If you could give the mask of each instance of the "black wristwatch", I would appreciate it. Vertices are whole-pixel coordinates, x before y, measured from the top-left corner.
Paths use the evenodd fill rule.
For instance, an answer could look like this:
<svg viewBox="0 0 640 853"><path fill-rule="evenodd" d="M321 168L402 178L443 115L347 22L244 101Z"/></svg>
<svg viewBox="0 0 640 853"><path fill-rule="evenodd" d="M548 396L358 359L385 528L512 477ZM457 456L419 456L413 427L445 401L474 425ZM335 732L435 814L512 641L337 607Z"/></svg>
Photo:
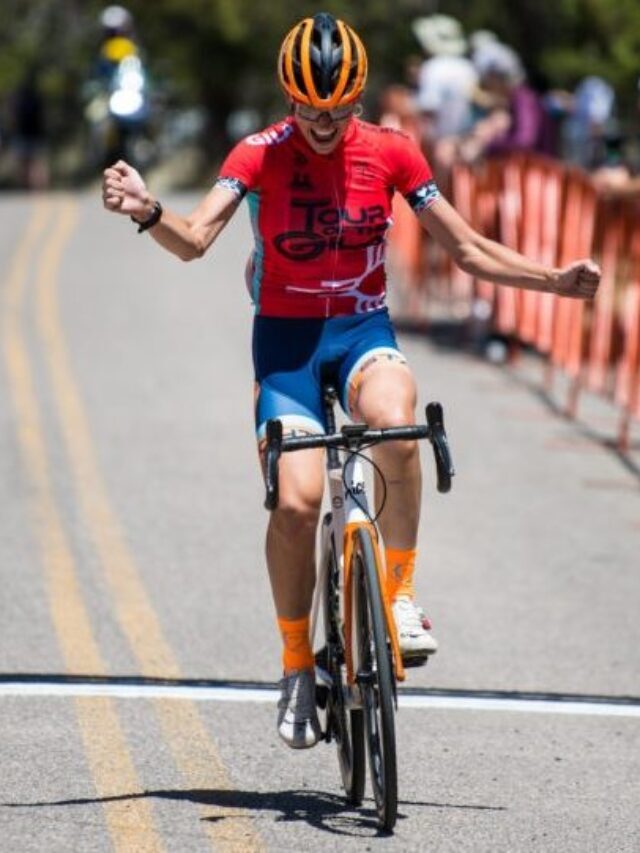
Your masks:
<svg viewBox="0 0 640 853"><path fill-rule="evenodd" d="M151 228L160 220L163 212L163 207L159 201L155 201L152 212L146 220L142 221L136 219L132 216L130 217L133 222L138 225L138 233L141 233Z"/></svg>

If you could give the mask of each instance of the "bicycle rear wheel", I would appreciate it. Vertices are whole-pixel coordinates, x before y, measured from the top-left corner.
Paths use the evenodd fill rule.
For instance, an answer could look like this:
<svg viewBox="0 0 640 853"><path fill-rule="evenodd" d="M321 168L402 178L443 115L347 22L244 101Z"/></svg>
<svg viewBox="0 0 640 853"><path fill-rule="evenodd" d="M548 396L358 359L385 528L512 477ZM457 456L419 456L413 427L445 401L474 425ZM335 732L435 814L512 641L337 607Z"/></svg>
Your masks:
<svg viewBox="0 0 640 853"><path fill-rule="evenodd" d="M395 825L397 816L397 769L394 706L394 677L390 642L388 636L372 538L369 530L362 528L358 530L353 553L353 579L356 602L355 624L358 655L357 682L361 691L370 773L379 827L390 832Z"/></svg>
<svg viewBox="0 0 640 853"><path fill-rule="evenodd" d="M324 610L326 666L332 682L327 701L327 734L336 741L342 782L348 801L354 805L360 805L363 799L365 783L365 748L363 710L351 709L347 700L349 693L346 675L344 647L339 608L339 569L336 563L333 547L327 542L328 546L322 558L328 561L324 594Z"/></svg>

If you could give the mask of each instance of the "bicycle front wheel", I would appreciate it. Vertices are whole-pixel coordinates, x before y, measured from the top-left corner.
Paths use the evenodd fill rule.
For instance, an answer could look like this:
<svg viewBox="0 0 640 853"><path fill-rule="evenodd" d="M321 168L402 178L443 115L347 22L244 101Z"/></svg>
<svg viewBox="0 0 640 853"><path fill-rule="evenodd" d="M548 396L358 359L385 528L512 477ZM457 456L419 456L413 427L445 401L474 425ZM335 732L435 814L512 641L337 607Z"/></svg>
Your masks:
<svg viewBox="0 0 640 853"><path fill-rule="evenodd" d="M379 826L386 831L392 831L397 817L397 769L394 706L394 676L390 641L388 635L375 556L375 546L368 528L358 529L353 554L353 579L356 598L355 620L358 667L356 678L362 699L370 772Z"/></svg>
<svg viewBox="0 0 640 853"><path fill-rule="evenodd" d="M362 710L351 708L347 698L350 689L346 679L345 658L340 616L339 585L340 577L333 550L329 544L323 557L326 561L326 576L324 592L325 647L325 665L332 682L327 704L327 722L328 736L336 740L342 783L348 801L353 805L360 805L363 799L365 780L365 752L363 715Z"/></svg>

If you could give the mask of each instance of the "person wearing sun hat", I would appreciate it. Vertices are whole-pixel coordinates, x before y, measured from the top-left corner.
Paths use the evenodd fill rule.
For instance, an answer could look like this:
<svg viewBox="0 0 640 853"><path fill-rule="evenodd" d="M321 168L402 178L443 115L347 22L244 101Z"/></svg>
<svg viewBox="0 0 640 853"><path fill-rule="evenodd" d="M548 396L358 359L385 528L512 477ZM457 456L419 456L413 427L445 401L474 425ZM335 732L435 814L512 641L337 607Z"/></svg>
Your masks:
<svg viewBox="0 0 640 853"><path fill-rule="evenodd" d="M460 23L454 17L439 14L415 19L412 24L412 31L427 57L420 70L418 90L416 98L417 106L423 117L423 138L429 149L439 140L448 137L456 137L470 130L472 118L470 105L473 92L478 82L478 77L472 62L466 55L468 44Z"/></svg>

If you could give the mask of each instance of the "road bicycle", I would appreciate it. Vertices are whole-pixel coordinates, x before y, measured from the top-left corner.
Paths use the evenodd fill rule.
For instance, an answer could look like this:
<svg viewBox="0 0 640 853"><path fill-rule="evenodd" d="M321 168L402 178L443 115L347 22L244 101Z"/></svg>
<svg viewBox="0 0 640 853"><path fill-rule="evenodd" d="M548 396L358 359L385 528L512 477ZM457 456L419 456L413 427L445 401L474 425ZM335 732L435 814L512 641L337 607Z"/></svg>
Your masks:
<svg viewBox="0 0 640 853"><path fill-rule="evenodd" d="M439 492L449 492L454 471L440 403L430 403L426 409L427 424L370 430L366 424L346 424L337 432L334 409L337 398L335 389L326 383L323 393L327 434L284 437L280 420L268 420L265 473L267 510L278 507L278 461L282 453L312 448L325 448L331 510L323 517L316 587L311 623L312 642L315 635L320 609L323 616L323 644L316 654L316 696L324 740L336 742L343 786L349 803L360 806L364 796L366 767L365 744L379 828L391 833L397 819L397 768L394 713L397 708L397 683L405 677L392 610L385 594L384 548L376 520L383 508L386 490L383 475L364 450L385 441L429 439L434 452ZM380 478L383 492L378 514L372 514L368 506L364 470L364 462L371 464Z"/></svg>

